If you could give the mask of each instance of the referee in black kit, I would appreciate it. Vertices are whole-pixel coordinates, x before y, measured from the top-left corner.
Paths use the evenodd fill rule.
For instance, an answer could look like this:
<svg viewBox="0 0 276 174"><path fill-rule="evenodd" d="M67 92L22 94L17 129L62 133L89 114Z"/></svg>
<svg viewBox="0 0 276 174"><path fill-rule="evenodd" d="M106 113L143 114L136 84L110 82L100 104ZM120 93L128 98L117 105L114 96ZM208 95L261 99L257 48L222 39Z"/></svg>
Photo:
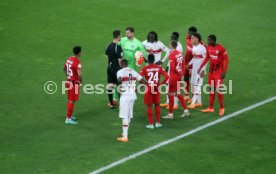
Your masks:
<svg viewBox="0 0 276 174"><path fill-rule="evenodd" d="M106 48L105 55L106 53L108 64L107 70L108 88L108 96L109 100L108 107L110 107L112 110L117 103L117 97L114 101L113 98L113 94L118 96L118 94L117 90L113 90L116 84L117 86L118 84L117 77L117 73L120 68L121 62L123 55L122 47L118 45L119 40L120 42L121 37L120 30L117 30L113 31L113 42L109 44Z"/></svg>

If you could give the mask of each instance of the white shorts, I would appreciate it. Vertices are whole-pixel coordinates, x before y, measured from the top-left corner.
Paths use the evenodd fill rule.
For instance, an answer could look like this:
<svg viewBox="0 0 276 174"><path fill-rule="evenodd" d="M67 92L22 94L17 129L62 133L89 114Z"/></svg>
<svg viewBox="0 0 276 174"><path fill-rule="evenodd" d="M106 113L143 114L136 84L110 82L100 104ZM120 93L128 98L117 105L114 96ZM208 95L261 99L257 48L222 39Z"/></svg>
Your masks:
<svg viewBox="0 0 276 174"><path fill-rule="evenodd" d="M124 119L133 118L133 108L135 101L135 100L126 101L124 100L120 100L119 115L119 117Z"/></svg>
<svg viewBox="0 0 276 174"><path fill-rule="evenodd" d="M203 82L203 78L201 78L199 74L195 73L192 73L191 79L191 83L195 85L199 85L202 86Z"/></svg>

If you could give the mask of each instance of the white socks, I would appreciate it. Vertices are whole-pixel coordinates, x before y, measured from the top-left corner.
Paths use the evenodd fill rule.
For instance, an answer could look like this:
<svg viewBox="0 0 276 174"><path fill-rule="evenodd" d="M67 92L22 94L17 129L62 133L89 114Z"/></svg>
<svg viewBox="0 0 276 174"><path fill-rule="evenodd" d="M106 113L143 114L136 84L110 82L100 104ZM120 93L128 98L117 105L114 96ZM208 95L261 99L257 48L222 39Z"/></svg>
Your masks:
<svg viewBox="0 0 276 174"><path fill-rule="evenodd" d="M124 138L128 138L128 131L129 127L130 119L125 119L127 118L123 119L122 120L122 124L123 132L123 136Z"/></svg>

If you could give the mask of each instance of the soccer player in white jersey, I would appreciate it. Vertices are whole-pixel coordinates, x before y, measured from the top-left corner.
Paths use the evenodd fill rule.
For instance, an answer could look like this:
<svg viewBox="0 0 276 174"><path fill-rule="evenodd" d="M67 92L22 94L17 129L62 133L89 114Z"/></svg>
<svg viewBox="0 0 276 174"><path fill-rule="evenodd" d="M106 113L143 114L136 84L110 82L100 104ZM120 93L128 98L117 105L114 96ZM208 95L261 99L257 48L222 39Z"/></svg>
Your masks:
<svg viewBox="0 0 276 174"><path fill-rule="evenodd" d="M191 80L193 92L194 96L193 94L192 102L188 107L189 109L193 109L197 107L201 107L202 105L201 92L201 88L203 83L203 79L206 73L206 65L201 69L200 73L197 72L200 66L206 57L207 55L206 47L202 44L200 43L201 41L201 35L197 33L193 33L191 37L191 42L193 46L192 51L193 57L186 67L187 69L191 64L192 66L192 71Z"/></svg>
<svg viewBox="0 0 276 174"><path fill-rule="evenodd" d="M178 32L172 32L171 39L171 41L177 41L177 46L176 50L181 51L179 52L183 53L183 49L182 44L177 40L179 40L179 36L180 36ZM169 109L169 99L167 94L167 98L166 103L160 104L161 107L166 107L164 108ZM174 107L172 108L177 109L178 109L178 99L175 95L174 100ZM166 69L168 73L169 71L169 60L168 63L167 67ZM165 57L162 61L162 63L166 61L168 57Z"/></svg>
<svg viewBox="0 0 276 174"><path fill-rule="evenodd" d="M167 59L170 53L170 52L169 48L165 46L162 42L158 40L158 36L156 32L154 31L150 31L147 36L147 40L143 41L142 44L146 50L148 55L151 54L153 54L155 58L155 62L154 63L159 65L162 64L162 51L163 52L167 53L163 59Z"/></svg>
<svg viewBox="0 0 276 174"><path fill-rule="evenodd" d="M145 84L146 80L139 74L134 70L128 67L128 62L125 58L121 61L121 65L122 69L117 72L117 78L120 85L120 95L121 93L120 100L119 116L122 120L122 124L123 132L122 137L117 138L118 141L124 142L128 142L128 133L129 125L131 121L131 118L133 118L133 108L136 98L137 100L136 91L136 81L138 81Z"/></svg>

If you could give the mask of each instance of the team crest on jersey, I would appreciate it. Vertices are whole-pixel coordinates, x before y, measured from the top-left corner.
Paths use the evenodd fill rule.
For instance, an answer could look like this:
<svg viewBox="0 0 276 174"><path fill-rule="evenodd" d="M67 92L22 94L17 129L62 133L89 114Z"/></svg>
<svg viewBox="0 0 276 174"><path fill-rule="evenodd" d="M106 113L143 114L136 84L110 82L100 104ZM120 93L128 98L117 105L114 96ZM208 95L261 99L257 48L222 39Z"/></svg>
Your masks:
<svg viewBox="0 0 276 174"><path fill-rule="evenodd" d="M218 54L219 54L219 50L216 50L215 53Z"/></svg>

